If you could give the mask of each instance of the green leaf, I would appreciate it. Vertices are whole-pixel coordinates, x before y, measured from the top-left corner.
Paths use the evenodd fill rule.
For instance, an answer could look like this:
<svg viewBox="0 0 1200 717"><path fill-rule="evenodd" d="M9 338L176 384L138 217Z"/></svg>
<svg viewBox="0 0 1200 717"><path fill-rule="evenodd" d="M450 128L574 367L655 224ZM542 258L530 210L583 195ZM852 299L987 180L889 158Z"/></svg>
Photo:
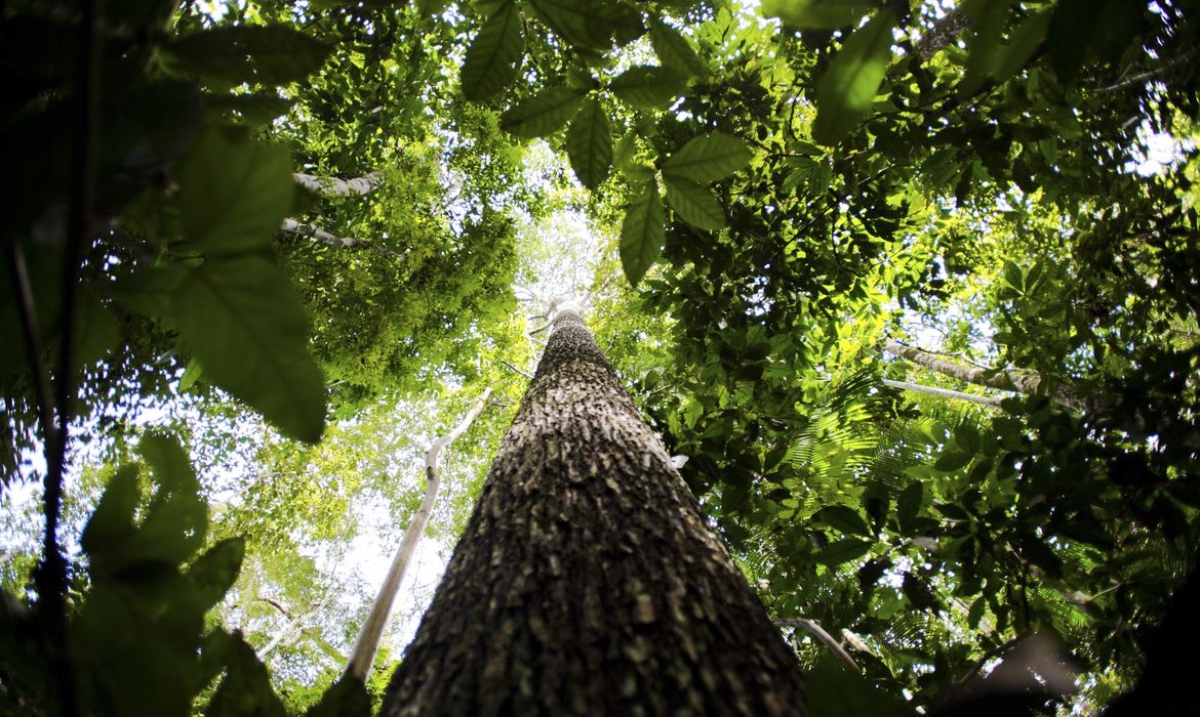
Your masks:
<svg viewBox="0 0 1200 717"><path fill-rule="evenodd" d="M260 251L270 246L292 202L293 192L292 167L289 153L285 148L233 137L219 130L211 129L202 135L180 167L177 176L179 187L178 200L185 238L209 257Z"/></svg>
<svg viewBox="0 0 1200 717"><path fill-rule="evenodd" d="M84 528L80 541L82 550L93 558L124 544L135 533L134 513L141 499L138 481L138 468L134 466L123 466L111 477L100 500Z"/></svg>
<svg viewBox="0 0 1200 717"><path fill-rule="evenodd" d="M958 470L969 464L974 455L958 451L949 451L942 454L935 463L934 468L940 471L953 472Z"/></svg>
<svg viewBox="0 0 1200 717"><path fill-rule="evenodd" d="M573 169L581 184L590 189L597 189L607 177L611 168L613 152L611 133L607 113L602 105L594 99L588 99L575 116L567 133L566 140L566 149Z"/></svg>
<svg viewBox="0 0 1200 717"><path fill-rule="evenodd" d="M903 490L897 500L897 520L901 534L909 534L919 513L923 500L923 484L919 482L913 482Z"/></svg>
<svg viewBox="0 0 1200 717"><path fill-rule="evenodd" d="M663 66L677 71L685 75L694 76L705 74L707 69L704 63L695 52L687 38L674 28L653 16L649 30L650 41L656 55Z"/></svg>
<svg viewBox="0 0 1200 717"><path fill-rule="evenodd" d="M246 93L242 94L205 95L205 103L208 108L222 112L229 120L251 127L260 127L287 113L291 108L293 100L281 97L271 93Z"/></svg>
<svg viewBox="0 0 1200 717"><path fill-rule="evenodd" d="M967 423L963 423L955 427L954 434L957 444L967 453L974 454L979 452L982 444L981 438L975 427Z"/></svg>
<svg viewBox="0 0 1200 717"><path fill-rule="evenodd" d="M238 575L244 558L245 542L243 538L235 536L220 541L194 561L186 574L193 587L198 604L206 611L220 601L232 586Z"/></svg>
<svg viewBox="0 0 1200 717"><path fill-rule="evenodd" d="M880 5L877 0L763 0L761 8L764 17L778 17L784 22L802 29L836 29L856 24L862 17Z"/></svg>
<svg viewBox="0 0 1200 717"><path fill-rule="evenodd" d="M509 86L517 78L525 50L524 24L519 10L515 3L506 2L485 21L467 50L461 72L461 80L464 96L470 101L481 101L491 98Z"/></svg>
<svg viewBox="0 0 1200 717"><path fill-rule="evenodd" d="M204 30L181 37L167 43L164 49L181 63L186 72L236 85L243 83L278 85L300 81L319 69L334 48L286 25L269 25L265 26L237 25Z"/></svg>
<svg viewBox="0 0 1200 717"><path fill-rule="evenodd" d="M832 567L855 560L869 553L875 542L858 538L846 538L831 543L816 554L814 558L816 562Z"/></svg>
<svg viewBox="0 0 1200 717"><path fill-rule="evenodd" d="M286 710L273 690L267 670L253 650L239 634L234 633L228 646L228 668L224 677L214 694L205 712L208 717L286 717Z"/></svg>
<svg viewBox="0 0 1200 717"><path fill-rule="evenodd" d="M869 536L871 532L864 518L856 511L844 505L829 505L820 510L813 516L813 520L849 534Z"/></svg>
<svg viewBox="0 0 1200 717"><path fill-rule="evenodd" d="M830 145L835 144L872 113L874 99L885 75L891 59L892 30L896 21L891 10L883 10L850 36L833 59L819 85L817 96L817 116L813 125L813 137L819 144Z"/></svg>
<svg viewBox="0 0 1200 717"><path fill-rule="evenodd" d="M181 338L201 364L211 381L247 403L284 432L307 442L318 441L323 431L325 400L323 376L308 350L306 335L310 324L306 311L283 274L267 259L253 255L231 260L209 261L185 274L173 296L175 319Z"/></svg>
<svg viewBox="0 0 1200 717"><path fill-rule="evenodd" d="M640 30L640 14L628 7L621 4L599 0L530 0L530 4L549 26L578 50L588 51L607 50L611 47L614 36L623 41L633 40Z"/></svg>
<svg viewBox="0 0 1200 717"><path fill-rule="evenodd" d="M626 71L612 81L610 88L617 97L634 106L651 108L664 107L680 96L686 87L686 77L678 71L664 67L644 66L637 66Z"/></svg>
<svg viewBox="0 0 1200 717"><path fill-rule="evenodd" d="M371 713L371 699L363 682L352 675L345 674L324 693L318 703L314 705L305 713L305 717L368 717Z"/></svg>
<svg viewBox="0 0 1200 717"><path fill-rule="evenodd" d="M504 112L501 118L501 127L518 137L535 138L548 136L560 128L574 115L579 104L587 94L586 90L563 87L556 87L543 90L528 100Z"/></svg>
<svg viewBox="0 0 1200 717"><path fill-rule="evenodd" d="M824 654L813 668L806 673L805 694L810 717L912 717L915 713L900 696L883 691L861 674L830 654Z"/></svg>
<svg viewBox="0 0 1200 717"><path fill-rule="evenodd" d="M656 180L651 177L641 188L628 209L622 225L619 251L625 274L631 285L635 287L661 254L664 237L664 211Z"/></svg>
<svg viewBox="0 0 1200 717"><path fill-rule="evenodd" d="M669 204L683 220L701 229L715 231L726 226L726 218L717 196L709 189L698 183L682 178L665 175L666 197Z"/></svg>
<svg viewBox="0 0 1200 717"><path fill-rule="evenodd" d="M176 566L183 564L203 545L207 529L207 505L200 495L200 486L186 453L175 438L155 433L150 433L142 437L138 450L149 465L157 486L137 533L137 550L127 547L125 551L127 560L160 561Z"/></svg>
<svg viewBox="0 0 1200 717"><path fill-rule="evenodd" d="M750 162L753 156L751 152L739 138L719 132L693 138L663 163L662 170L665 176L671 176L699 182L706 182L720 180L732 174Z"/></svg>

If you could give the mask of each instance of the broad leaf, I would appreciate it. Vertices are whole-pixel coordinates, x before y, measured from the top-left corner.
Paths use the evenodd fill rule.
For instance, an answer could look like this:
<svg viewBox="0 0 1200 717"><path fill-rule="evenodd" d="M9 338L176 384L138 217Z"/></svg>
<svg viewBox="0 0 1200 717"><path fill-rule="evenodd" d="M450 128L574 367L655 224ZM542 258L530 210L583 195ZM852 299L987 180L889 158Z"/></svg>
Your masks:
<svg viewBox="0 0 1200 717"><path fill-rule="evenodd" d="M501 126L518 137L529 138L545 137L553 133L565 124L575 113L579 104L587 94L585 90L565 87L555 87L546 89L522 103L506 111L501 117Z"/></svg>
<svg viewBox="0 0 1200 717"><path fill-rule="evenodd" d="M891 57L892 30L895 23L894 15L889 9L880 12L865 25L853 33L833 59L820 83L817 94L817 115L813 127L813 137L819 143L827 145L835 144L856 126L870 116L877 91L886 73Z"/></svg>
<svg viewBox="0 0 1200 717"><path fill-rule="evenodd" d="M200 495L200 485L186 453L175 438L151 432L141 438L139 451L150 466L157 487L138 529L136 549L126 549L124 557L165 562L177 566L188 560L204 543L208 523L207 505Z"/></svg>
<svg viewBox="0 0 1200 717"><path fill-rule="evenodd" d="M235 85L243 83L278 85L300 81L320 68L333 48L287 25L270 25L264 26L240 25L210 29L186 35L168 43L164 49L181 63L185 71Z"/></svg>
<svg viewBox="0 0 1200 717"><path fill-rule="evenodd" d="M883 691L861 674L839 660L831 654L825 654L818 661L816 666L807 672L805 696L811 717L910 717L915 714L901 697Z"/></svg>
<svg viewBox="0 0 1200 717"><path fill-rule="evenodd" d="M258 658L253 648L247 644L239 633L234 633L230 638L228 646L228 668L204 713L210 717L241 717L247 715L258 717L286 717L286 710L274 691L266 668Z"/></svg>
<svg viewBox="0 0 1200 717"><path fill-rule="evenodd" d="M698 182L708 182L725 178L749 163L753 155L743 142L735 137L719 132L700 136L689 141L662 164L663 175L682 178Z"/></svg>
<svg viewBox="0 0 1200 717"><path fill-rule="evenodd" d="M665 175L666 197L669 204L683 220L701 229L715 231L724 227L727 222L719 200L711 190L701 184L679 177Z"/></svg>
<svg viewBox="0 0 1200 717"><path fill-rule="evenodd" d="M100 500L84 528L80 541L83 551L93 559L93 573L96 569L95 557L123 544L135 533L134 514L141 500L141 494L138 483L138 467L126 466L118 470L109 480Z"/></svg>
<svg viewBox="0 0 1200 717"><path fill-rule="evenodd" d="M363 682L350 674L345 674L326 691L319 701L305 713L305 717L368 717L371 713L371 699Z"/></svg>
<svg viewBox="0 0 1200 717"><path fill-rule="evenodd" d="M855 538L845 538L829 544L814 556L816 562L830 566L835 566L855 560L869 553L874 543L870 540Z"/></svg>
<svg viewBox="0 0 1200 717"><path fill-rule="evenodd" d="M707 68L687 39L676 29L653 17L649 30L650 41L656 55L663 66L687 75L700 75L705 73Z"/></svg>
<svg viewBox="0 0 1200 717"><path fill-rule="evenodd" d="M871 532L864 518L856 511L846 506L840 505L829 505L818 511L813 517L814 522L822 523L845 533L864 536L869 536Z"/></svg>
<svg viewBox="0 0 1200 717"><path fill-rule="evenodd" d="M607 114L603 106L594 99L589 99L583 105L573 120L567 134L566 141L568 156L573 169L580 182L589 189L596 189L607 177L611 168L613 152L611 133Z"/></svg>
<svg viewBox="0 0 1200 717"><path fill-rule="evenodd" d="M913 482L902 491L896 502L897 520L901 533L906 535L910 533L922 505L924 488L921 482Z"/></svg>
<svg viewBox="0 0 1200 717"><path fill-rule="evenodd" d="M530 0L530 4L549 26L578 50L587 51L606 50L610 48L614 37L622 44L635 39L640 29L640 14L625 5L601 0Z"/></svg>
<svg viewBox="0 0 1200 717"><path fill-rule="evenodd" d="M633 105L641 107L664 107L668 105L682 93L686 86L686 77L673 69L650 66L639 66L627 70L612 81L610 88L617 97Z"/></svg>
<svg viewBox="0 0 1200 717"><path fill-rule="evenodd" d="M282 147L262 144L244 139L236 139L215 128L201 136L177 173L179 207L185 239L207 256L256 252L268 248L291 204L293 195L292 167L288 151Z"/></svg>
<svg viewBox="0 0 1200 717"><path fill-rule="evenodd" d="M628 209L622 225L619 249L624 272L631 285L636 287L647 271L661 254L664 237L664 211L656 180L651 177L641 188Z"/></svg>
<svg viewBox="0 0 1200 717"><path fill-rule="evenodd" d="M308 316L284 275L269 261L256 255L232 260L207 262L186 275L174 293L174 314L181 338L202 364L206 375L217 385L241 399L290 436L314 443L323 431L325 394L322 374L307 349Z"/></svg>
<svg viewBox="0 0 1200 717"><path fill-rule="evenodd" d="M786 23L804 29L835 29L855 24L864 16L880 5L879 0L762 0L762 14L767 17L777 17Z"/></svg>
<svg viewBox="0 0 1200 717"><path fill-rule="evenodd" d="M238 535L219 542L194 561L187 573L187 578L192 584L197 601L205 611L218 603L232 586L237 577L241 567L245 550L245 540Z"/></svg>
<svg viewBox="0 0 1200 717"><path fill-rule="evenodd" d="M518 75L525 51L524 27L520 12L515 3L506 2L487 18L467 50L461 72L461 81L464 95L468 100L481 101L493 97L513 82Z"/></svg>

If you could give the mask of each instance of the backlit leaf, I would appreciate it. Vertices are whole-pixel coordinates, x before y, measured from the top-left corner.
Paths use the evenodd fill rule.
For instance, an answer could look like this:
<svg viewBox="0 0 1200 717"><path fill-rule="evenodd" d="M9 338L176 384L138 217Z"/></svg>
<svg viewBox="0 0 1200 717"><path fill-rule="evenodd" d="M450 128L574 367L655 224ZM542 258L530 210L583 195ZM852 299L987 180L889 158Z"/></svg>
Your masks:
<svg viewBox="0 0 1200 717"><path fill-rule="evenodd" d="M586 95L586 90L563 87L556 87L543 90L528 100L504 112L501 118L501 126L516 136L526 138L546 137L562 127L575 113L578 106Z"/></svg>
<svg viewBox="0 0 1200 717"><path fill-rule="evenodd" d="M642 187L628 209L622 225L619 249L624 272L631 285L636 286L661 254L664 237L664 211L662 201L658 191L657 183L652 177Z"/></svg>
<svg viewBox="0 0 1200 717"><path fill-rule="evenodd" d="M846 538L831 543L816 554L814 558L816 562L830 566L834 566L853 561L869 553L875 542L858 538Z"/></svg>
<svg viewBox="0 0 1200 717"><path fill-rule="evenodd" d="M568 156L573 169L580 182L589 189L596 189L607 178L612 162L613 153L611 132L607 113L602 105L594 99L589 99L583 105L573 119L566 138Z"/></svg>
<svg viewBox="0 0 1200 717"><path fill-rule="evenodd" d="M673 69L650 66L638 66L627 70L612 81L610 88L617 97L633 105L641 107L663 107L669 104L682 93L686 86L686 77Z"/></svg>
<svg viewBox="0 0 1200 717"><path fill-rule="evenodd" d="M480 101L493 97L513 82L517 76L522 62L525 49L524 27L520 12L515 3L507 2L486 19L467 50L461 72L461 79L464 96L469 100Z"/></svg>
<svg viewBox="0 0 1200 717"><path fill-rule="evenodd" d="M677 177L698 182L706 182L720 180L732 174L750 162L753 155L740 139L720 132L696 137L688 142L663 163L662 168L664 175Z"/></svg>
<svg viewBox="0 0 1200 717"><path fill-rule="evenodd" d="M883 10L850 36L833 59L820 83L817 95L817 116L813 125L813 137L819 143L827 145L835 144L855 127L870 116L875 96L886 73L891 57L892 30L896 20L890 10Z"/></svg>
<svg viewBox="0 0 1200 717"><path fill-rule="evenodd" d="M762 0L762 14L767 17L777 17L786 23L804 29L835 29L855 24L861 18L881 4L875 0Z"/></svg>
<svg viewBox="0 0 1200 717"><path fill-rule="evenodd" d="M712 231L725 227L726 219L718 199L711 190L698 183L679 177L665 175L666 197L669 204L683 220L701 229Z"/></svg>

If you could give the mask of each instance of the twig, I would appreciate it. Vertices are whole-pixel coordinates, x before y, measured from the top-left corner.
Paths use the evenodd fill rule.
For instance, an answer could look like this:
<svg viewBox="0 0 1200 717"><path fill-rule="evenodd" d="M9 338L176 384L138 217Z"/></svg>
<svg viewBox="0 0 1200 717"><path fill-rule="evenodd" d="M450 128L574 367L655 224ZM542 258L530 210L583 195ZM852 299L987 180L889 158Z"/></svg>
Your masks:
<svg viewBox="0 0 1200 717"><path fill-rule="evenodd" d="M902 381L883 379L882 384L894 388L928 394L950 399L967 401L991 407L1000 407L1002 398L983 396L942 388Z"/></svg>
<svg viewBox="0 0 1200 717"><path fill-rule="evenodd" d="M39 419L43 429L43 438L48 448L55 441L56 427L50 375L43 359L44 345L40 330L27 266L20 243L14 240L6 244L7 262L14 291L26 353L26 359L33 375Z"/></svg>
<svg viewBox="0 0 1200 717"><path fill-rule="evenodd" d="M810 633L838 658L856 670L860 670L859 666L843 647L828 633L815 622L804 618L794 618L790 619L775 620L774 624L778 627L800 628Z"/></svg>
<svg viewBox="0 0 1200 717"><path fill-rule="evenodd" d="M511 370L531 380L535 377L534 376L514 365L506 360L501 360L501 363Z"/></svg>
<svg viewBox="0 0 1200 717"><path fill-rule="evenodd" d="M291 620L295 618L294 614L289 610L279 601L268 597L258 596L256 600L269 604Z"/></svg>

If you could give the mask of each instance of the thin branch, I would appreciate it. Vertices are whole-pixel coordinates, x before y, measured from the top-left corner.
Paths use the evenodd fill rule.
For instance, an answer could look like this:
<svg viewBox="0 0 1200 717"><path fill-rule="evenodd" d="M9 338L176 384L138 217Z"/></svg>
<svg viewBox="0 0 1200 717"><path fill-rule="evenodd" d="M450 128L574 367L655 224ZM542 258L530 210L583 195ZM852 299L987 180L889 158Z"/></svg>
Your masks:
<svg viewBox="0 0 1200 717"><path fill-rule="evenodd" d="M815 637L838 658L857 671L861 669L854 660L838 641L812 620L801 618L794 618L790 619L775 620L774 624L779 627L801 628Z"/></svg>
<svg viewBox="0 0 1200 717"><path fill-rule="evenodd" d="M44 344L37 318L37 312L24 253L19 242L13 241L6 244L7 263L14 292L28 362L33 378L39 418L43 431L43 440L48 448L56 441L56 426L51 381L48 368L43 360Z"/></svg>
<svg viewBox="0 0 1200 717"><path fill-rule="evenodd" d="M991 407L999 407L1002 399L998 397L983 396L942 388L902 381L883 379L882 383L887 386L902 390L907 390L950 399L967 401Z"/></svg>
<svg viewBox="0 0 1200 717"><path fill-rule="evenodd" d="M295 615L280 602L278 600L268 597L259 596L255 600L269 604L288 618L295 619Z"/></svg>
<svg viewBox="0 0 1200 717"><path fill-rule="evenodd" d="M1193 48L1184 52L1156 68L1147 71L1105 87L1099 88L1095 91L1102 93L1110 93L1119 91L1134 85L1140 84L1165 74L1180 65L1190 61L1200 54L1200 48Z"/></svg>
<svg viewBox="0 0 1200 717"><path fill-rule="evenodd" d="M511 370L531 380L535 377L534 376L514 365L506 360L501 360L502 364Z"/></svg>
<svg viewBox="0 0 1200 717"><path fill-rule="evenodd" d="M454 429L434 442L427 451L425 456L427 487L423 498L407 529L369 614L356 640L345 672L365 682L373 663L381 637L405 572L430 517L440 485L440 476L437 465L442 450L464 433L486 407L493 388L488 386L472 408Z"/></svg>

